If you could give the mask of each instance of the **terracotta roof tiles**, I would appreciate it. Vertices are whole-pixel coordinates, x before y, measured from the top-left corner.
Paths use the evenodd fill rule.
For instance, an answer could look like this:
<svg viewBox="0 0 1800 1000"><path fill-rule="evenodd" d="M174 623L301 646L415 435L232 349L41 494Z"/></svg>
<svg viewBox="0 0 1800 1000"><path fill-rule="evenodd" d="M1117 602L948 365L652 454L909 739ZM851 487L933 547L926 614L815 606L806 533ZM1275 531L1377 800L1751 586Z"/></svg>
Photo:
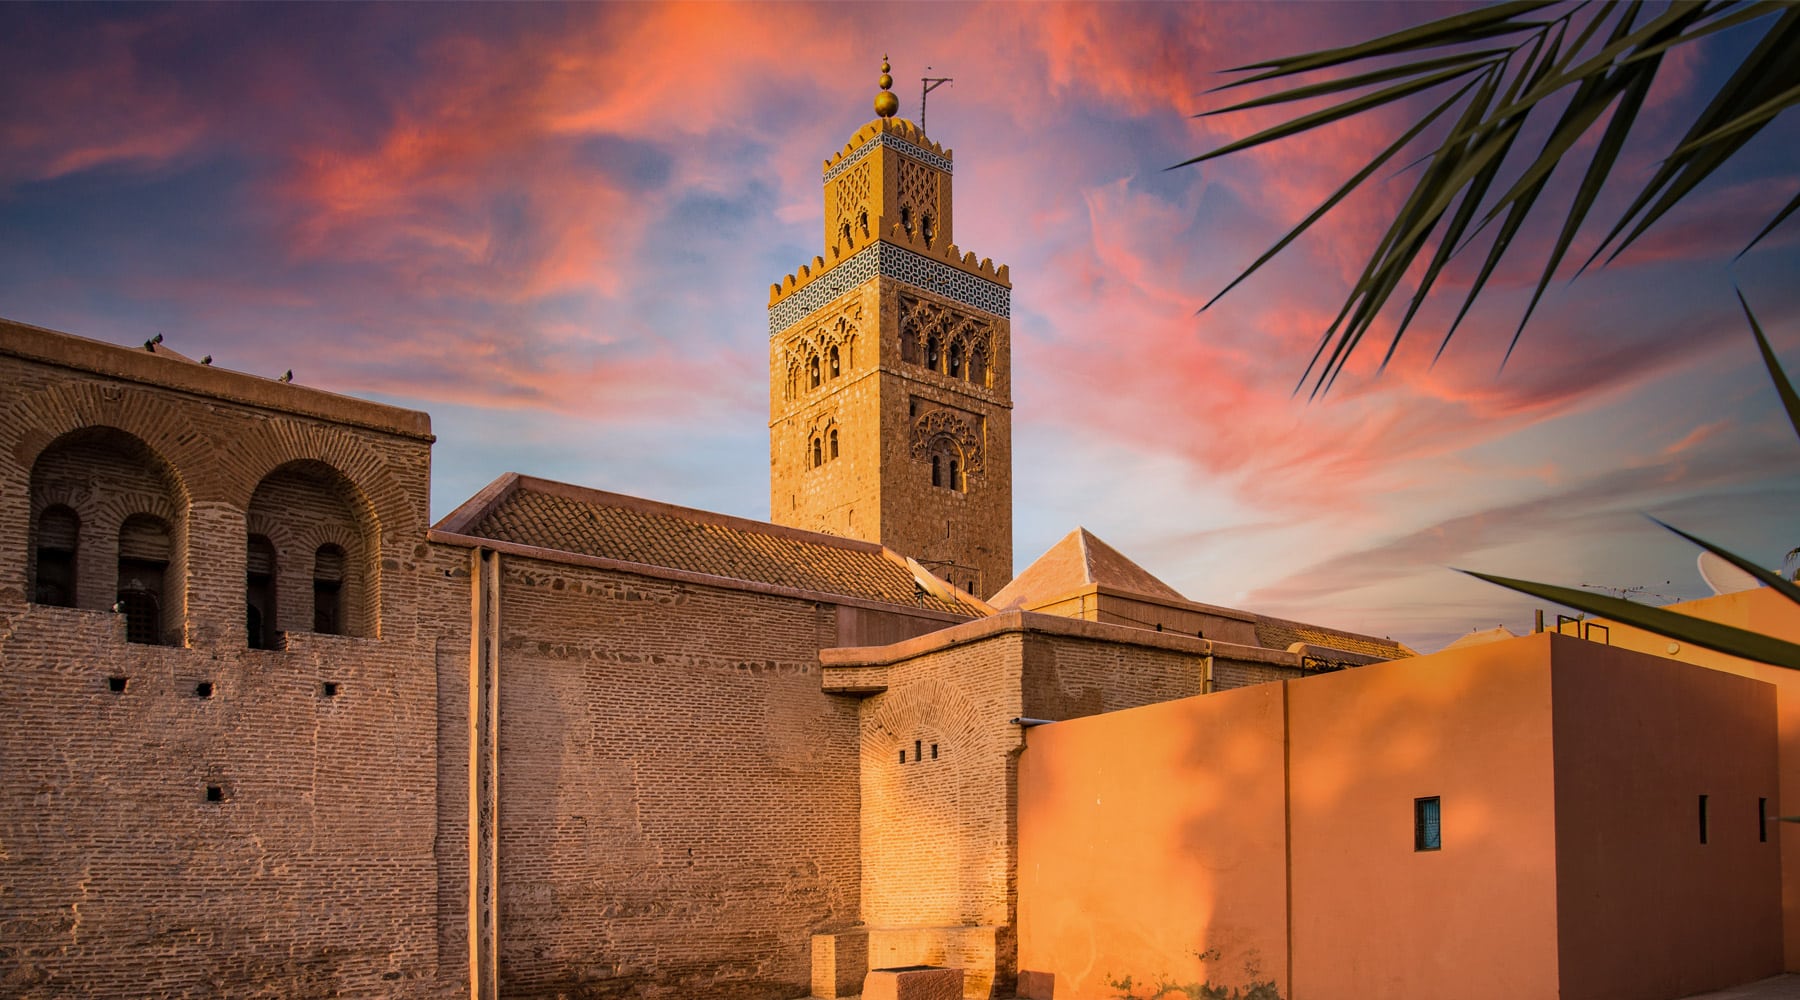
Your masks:
<svg viewBox="0 0 1800 1000"><path fill-rule="evenodd" d="M904 559L877 545L524 477L515 477L509 485L498 483L488 491L445 520L441 526L459 534L649 566L975 617L989 612L980 602L942 585L946 597L919 588Z"/></svg>

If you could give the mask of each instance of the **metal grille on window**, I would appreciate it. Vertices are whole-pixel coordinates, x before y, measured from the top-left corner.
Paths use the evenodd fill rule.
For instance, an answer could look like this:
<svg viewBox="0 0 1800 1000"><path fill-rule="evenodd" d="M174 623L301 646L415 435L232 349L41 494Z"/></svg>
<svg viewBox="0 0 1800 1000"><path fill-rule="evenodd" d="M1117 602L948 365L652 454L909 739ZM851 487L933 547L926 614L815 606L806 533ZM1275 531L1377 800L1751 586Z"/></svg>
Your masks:
<svg viewBox="0 0 1800 1000"><path fill-rule="evenodd" d="M1439 850L1441 845L1440 799L1436 797L1415 799L1415 851Z"/></svg>

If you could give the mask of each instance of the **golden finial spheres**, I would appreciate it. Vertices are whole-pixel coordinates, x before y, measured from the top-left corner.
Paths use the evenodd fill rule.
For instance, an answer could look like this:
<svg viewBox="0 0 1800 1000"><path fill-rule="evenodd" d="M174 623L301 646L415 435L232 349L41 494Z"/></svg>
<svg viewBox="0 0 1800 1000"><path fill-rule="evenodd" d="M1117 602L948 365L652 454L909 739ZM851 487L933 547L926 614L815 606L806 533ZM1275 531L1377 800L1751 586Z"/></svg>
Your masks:
<svg viewBox="0 0 1800 1000"><path fill-rule="evenodd" d="M890 92L893 85L893 79L890 73L892 68L884 55L880 76L878 82L881 89L874 99L874 109L879 117L889 118L897 114L899 105L898 98Z"/></svg>

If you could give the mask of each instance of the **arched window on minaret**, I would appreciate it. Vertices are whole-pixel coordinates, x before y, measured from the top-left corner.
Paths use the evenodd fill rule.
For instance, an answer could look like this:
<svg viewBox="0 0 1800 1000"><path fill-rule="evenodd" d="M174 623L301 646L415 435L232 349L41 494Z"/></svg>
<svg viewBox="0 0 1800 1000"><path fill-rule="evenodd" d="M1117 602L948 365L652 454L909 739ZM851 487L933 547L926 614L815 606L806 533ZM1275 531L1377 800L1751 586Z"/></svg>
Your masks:
<svg viewBox="0 0 1800 1000"><path fill-rule="evenodd" d="M962 492L966 490L963 454L958 444L949 435L939 435L932 440L929 447L933 486Z"/></svg>
<svg viewBox="0 0 1800 1000"><path fill-rule="evenodd" d="M914 230L911 207L903 204L900 208L900 218L902 228L909 236L913 234Z"/></svg>
<svg viewBox="0 0 1800 1000"><path fill-rule="evenodd" d="M850 223L846 221L841 226L840 236L843 244L847 248L853 245L852 240L852 232Z"/></svg>
<svg viewBox="0 0 1800 1000"><path fill-rule="evenodd" d="M814 437L811 442L812 467L816 468L822 465L823 461L823 453L821 439Z"/></svg>
<svg viewBox="0 0 1800 1000"><path fill-rule="evenodd" d="M964 351L962 342L959 340L952 343L948 353L948 374L955 378L962 378L964 373Z"/></svg>
<svg viewBox="0 0 1800 1000"><path fill-rule="evenodd" d="M837 429L834 428L829 431L829 457L834 460L839 457L839 442Z"/></svg>
<svg viewBox="0 0 1800 1000"><path fill-rule="evenodd" d="M865 211L859 213L859 227L865 240L870 234L868 213Z"/></svg>
<svg viewBox="0 0 1800 1000"><path fill-rule="evenodd" d="M930 213L923 213L921 219L921 234L927 247L932 246L936 233L934 219Z"/></svg>
<svg viewBox="0 0 1800 1000"><path fill-rule="evenodd" d="M829 362L830 376L835 379L841 375L840 349L835 345L830 348L829 355Z"/></svg>
<svg viewBox="0 0 1800 1000"><path fill-rule="evenodd" d="M940 340L934 335L927 338L926 355L926 367L934 371L940 371L942 361Z"/></svg>
<svg viewBox="0 0 1800 1000"><path fill-rule="evenodd" d="M821 384L821 367L819 358L815 355L809 359L809 366L810 388L818 388Z"/></svg>

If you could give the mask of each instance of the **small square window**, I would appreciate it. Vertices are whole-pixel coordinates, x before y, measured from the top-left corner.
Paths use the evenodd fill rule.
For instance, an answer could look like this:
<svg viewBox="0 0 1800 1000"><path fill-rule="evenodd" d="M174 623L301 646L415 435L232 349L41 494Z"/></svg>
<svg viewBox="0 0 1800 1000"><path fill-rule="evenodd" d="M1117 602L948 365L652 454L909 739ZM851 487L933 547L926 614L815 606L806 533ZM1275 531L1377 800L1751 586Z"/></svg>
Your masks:
<svg viewBox="0 0 1800 1000"><path fill-rule="evenodd" d="M216 785L208 785L206 788L205 797L207 802L214 803L222 802L224 799L224 792L222 786Z"/></svg>
<svg viewBox="0 0 1800 1000"><path fill-rule="evenodd" d="M195 689L195 694L197 698L204 699L210 699L213 695L213 684L208 681L201 681L196 684Z"/></svg>
<svg viewBox="0 0 1800 1000"><path fill-rule="evenodd" d="M1415 798L1415 851L1433 851L1441 849L1440 797Z"/></svg>

